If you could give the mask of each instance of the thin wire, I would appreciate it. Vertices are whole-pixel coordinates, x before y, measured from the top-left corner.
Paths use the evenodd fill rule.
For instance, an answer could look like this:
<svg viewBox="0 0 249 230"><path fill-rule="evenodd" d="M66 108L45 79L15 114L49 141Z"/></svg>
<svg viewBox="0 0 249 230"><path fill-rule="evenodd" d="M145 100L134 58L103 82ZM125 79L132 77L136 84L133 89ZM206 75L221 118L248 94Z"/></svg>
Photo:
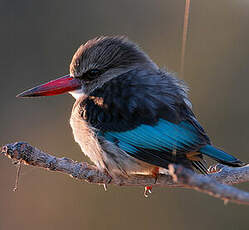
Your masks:
<svg viewBox="0 0 249 230"><path fill-rule="evenodd" d="M18 162L17 170L15 184L14 189L13 187L13 192L16 192L18 188L19 178L20 178L21 166L21 162L22 161Z"/></svg>
<svg viewBox="0 0 249 230"><path fill-rule="evenodd" d="M184 76L184 71L185 57L186 45L188 29L189 20L190 4L190 0L186 0L185 6L184 21L183 29L182 44L181 56L180 67L180 75L182 79Z"/></svg>

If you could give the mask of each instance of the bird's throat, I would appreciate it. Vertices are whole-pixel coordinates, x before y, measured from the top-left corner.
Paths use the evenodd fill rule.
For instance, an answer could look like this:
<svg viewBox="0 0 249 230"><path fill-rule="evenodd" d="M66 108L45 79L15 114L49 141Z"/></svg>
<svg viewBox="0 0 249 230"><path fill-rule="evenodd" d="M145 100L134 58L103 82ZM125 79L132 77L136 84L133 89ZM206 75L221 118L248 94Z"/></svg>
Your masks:
<svg viewBox="0 0 249 230"><path fill-rule="evenodd" d="M84 94L84 89L82 88L80 89L74 90L69 92L76 100L83 96L85 93Z"/></svg>

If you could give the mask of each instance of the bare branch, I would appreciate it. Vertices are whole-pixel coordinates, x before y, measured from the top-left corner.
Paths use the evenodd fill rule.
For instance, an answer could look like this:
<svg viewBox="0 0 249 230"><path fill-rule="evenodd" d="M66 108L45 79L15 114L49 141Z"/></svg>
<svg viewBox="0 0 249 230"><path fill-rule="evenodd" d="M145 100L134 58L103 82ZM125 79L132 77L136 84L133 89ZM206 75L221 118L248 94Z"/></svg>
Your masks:
<svg viewBox="0 0 249 230"><path fill-rule="evenodd" d="M178 182L187 186L192 189L203 192L215 197L222 199L226 203L230 201L236 203L249 205L249 193L243 191L236 188L217 181L213 178L212 174L208 175L210 176L199 175L190 170L178 165L169 165L170 173L173 177L175 182ZM225 182L221 178L228 173L222 174L223 169L222 171L218 173L214 173L216 174L215 178L219 178L219 181ZM247 166L242 167L247 169L246 170L244 170L248 172L248 166ZM229 182L233 182L230 179ZM223 168L227 168L229 167L225 167Z"/></svg>
<svg viewBox="0 0 249 230"><path fill-rule="evenodd" d="M69 175L79 180L83 180L90 183L101 184L112 184L130 186L146 186L177 187L189 188L203 192L218 198L240 204L245 204L249 205L249 193L240 190L225 184L236 184L249 181L249 165L238 168L233 168L221 165L218 166L222 169L217 173L213 173L208 176L200 175L179 165L170 165L169 169L169 174L160 174L155 182L155 177L144 175L135 175L127 177L117 177L113 178L106 172L102 172L95 167L84 162L77 162L65 157L59 158L43 152L40 150L24 142L16 142L18 143L8 144L1 148L1 154L25 164L44 168L53 171L61 172Z"/></svg>

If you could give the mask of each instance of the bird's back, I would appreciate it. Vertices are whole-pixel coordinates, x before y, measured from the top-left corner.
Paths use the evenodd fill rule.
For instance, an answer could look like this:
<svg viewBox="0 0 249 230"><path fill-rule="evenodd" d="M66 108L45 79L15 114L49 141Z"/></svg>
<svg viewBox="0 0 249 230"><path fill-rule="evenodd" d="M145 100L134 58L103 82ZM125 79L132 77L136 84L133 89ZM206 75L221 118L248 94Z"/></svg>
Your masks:
<svg viewBox="0 0 249 230"><path fill-rule="evenodd" d="M152 69L136 68L105 83L102 87L95 90L90 95L83 98L78 102L78 113L84 122L84 126L94 130L93 135L97 136L96 140L105 140L120 148L130 156L156 166L165 167L172 162L185 164L186 166L191 167L191 163L186 157L185 153L192 151L197 151L203 146L209 143L209 139L200 125L195 118L191 110L190 103L187 97L187 88L183 83L170 74L161 70ZM80 145L86 145L86 140L80 137L77 142L85 142ZM78 127L73 127L73 129L80 129L78 123ZM74 135L79 135L77 130ZM166 141L168 146L163 146ZM92 144L88 143L88 146Z"/></svg>

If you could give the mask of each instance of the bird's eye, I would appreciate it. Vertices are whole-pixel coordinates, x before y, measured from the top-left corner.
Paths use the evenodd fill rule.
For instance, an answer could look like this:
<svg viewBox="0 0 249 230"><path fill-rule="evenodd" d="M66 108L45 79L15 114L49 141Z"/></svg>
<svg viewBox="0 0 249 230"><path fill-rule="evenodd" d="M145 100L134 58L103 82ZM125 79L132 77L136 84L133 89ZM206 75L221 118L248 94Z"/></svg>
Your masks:
<svg viewBox="0 0 249 230"><path fill-rule="evenodd" d="M93 80L98 77L101 73L101 71L97 69L93 69L88 71L84 74L84 79L89 80L87 81Z"/></svg>
<svg viewBox="0 0 249 230"><path fill-rule="evenodd" d="M96 76L100 74L100 70L96 69L91 69L93 70L89 70L88 73L90 76Z"/></svg>
<svg viewBox="0 0 249 230"><path fill-rule="evenodd" d="M89 70L81 75L82 76L75 76L75 78L77 78L81 80L91 81L97 78L104 72L102 69L102 71L98 69L93 69Z"/></svg>

